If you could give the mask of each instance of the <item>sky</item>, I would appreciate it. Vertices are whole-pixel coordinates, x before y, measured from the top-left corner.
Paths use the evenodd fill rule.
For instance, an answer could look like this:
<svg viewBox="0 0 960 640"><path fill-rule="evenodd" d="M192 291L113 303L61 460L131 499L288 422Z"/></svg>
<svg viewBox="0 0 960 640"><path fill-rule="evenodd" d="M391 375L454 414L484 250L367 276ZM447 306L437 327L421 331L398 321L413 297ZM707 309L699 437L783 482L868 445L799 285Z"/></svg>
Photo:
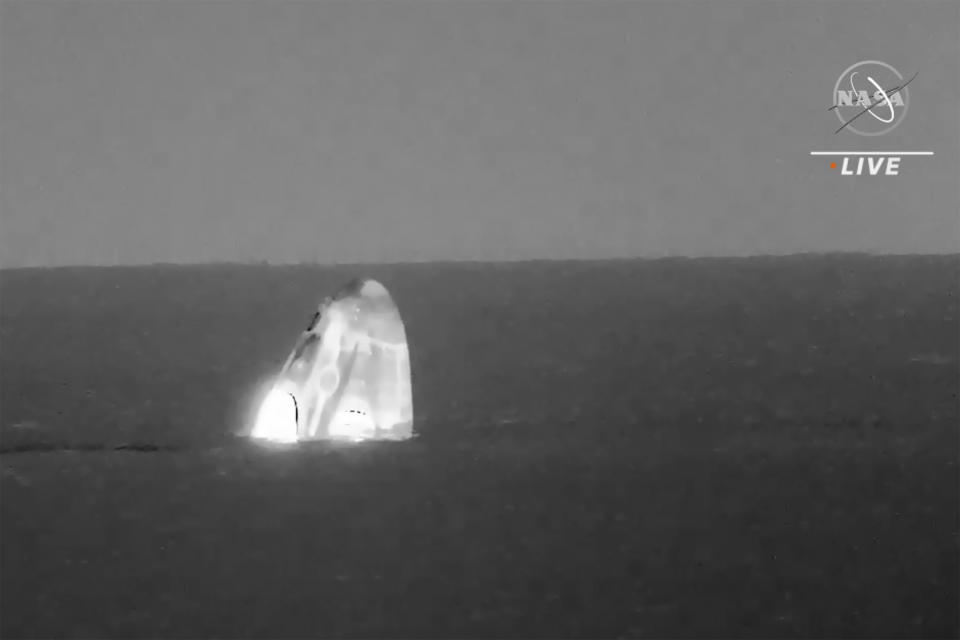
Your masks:
<svg viewBox="0 0 960 640"><path fill-rule="evenodd" d="M833 251L932 253L960 251L960 2L807 1L417 0L290 1L286 0L3 0L0 10L0 266L245 261L326 263L741 255ZM841 131L829 108L836 79L847 67L863 59L883 60L914 79L907 116L894 131L874 139ZM901 176L841 176L810 150L933 150L936 156L904 158Z"/></svg>

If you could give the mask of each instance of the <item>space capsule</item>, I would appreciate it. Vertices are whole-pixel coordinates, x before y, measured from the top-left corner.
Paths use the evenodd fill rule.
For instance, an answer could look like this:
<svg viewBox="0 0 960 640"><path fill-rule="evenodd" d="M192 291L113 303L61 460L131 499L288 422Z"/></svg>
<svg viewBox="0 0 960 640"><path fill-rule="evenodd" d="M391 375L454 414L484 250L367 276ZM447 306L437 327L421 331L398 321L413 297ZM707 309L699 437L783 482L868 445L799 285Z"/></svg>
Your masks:
<svg viewBox="0 0 960 640"><path fill-rule="evenodd" d="M314 440L403 440L413 436L413 419L410 362L405 330L398 308L384 286L375 280L362 279L351 282L321 303L267 393L260 407L250 436L257 439L289 443Z"/></svg>

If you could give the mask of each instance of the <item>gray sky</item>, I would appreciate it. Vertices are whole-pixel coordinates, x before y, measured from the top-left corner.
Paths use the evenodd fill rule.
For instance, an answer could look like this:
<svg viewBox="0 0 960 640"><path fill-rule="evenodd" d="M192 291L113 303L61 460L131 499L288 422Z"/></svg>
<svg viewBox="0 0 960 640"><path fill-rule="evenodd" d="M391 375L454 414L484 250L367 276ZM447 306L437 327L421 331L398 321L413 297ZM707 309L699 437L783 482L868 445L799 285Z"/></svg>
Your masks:
<svg viewBox="0 0 960 640"><path fill-rule="evenodd" d="M3 0L0 26L0 265L27 265L255 260L327 262L746 254L844 250L904 253L958 251L960 148L960 2L807 2L472 0L311 2L214 0ZM878 139L834 132L837 120L827 110L838 74L859 60L876 58L918 77L911 86L909 113L898 129ZM934 158L906 158L898 178L842 177L808 152L815 149L930 149Z"/></svg>

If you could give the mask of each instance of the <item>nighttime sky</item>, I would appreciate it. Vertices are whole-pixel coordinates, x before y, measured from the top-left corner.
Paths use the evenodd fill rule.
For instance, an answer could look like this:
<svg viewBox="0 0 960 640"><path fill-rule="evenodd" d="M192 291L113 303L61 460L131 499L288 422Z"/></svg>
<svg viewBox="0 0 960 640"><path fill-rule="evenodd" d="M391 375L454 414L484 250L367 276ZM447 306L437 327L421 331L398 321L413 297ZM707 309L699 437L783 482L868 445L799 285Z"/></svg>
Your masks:
<svg viewBox="0 0 960 640"><path fill-rule="evenodd" d="M340 262L747 254L837 250L901 253L957 251L960 201L960 2L928 2L524 1L465 0L324 2L179 0L102 1L4 0L0 25L0 266L256 260ZM877 139L835 132L837 120L827 109L838 74L863 58L883 60L912 76L909 112L898 129ZM934 158L905 158L900 177L844 177L808 152L817 149L933 149Z"/></svg>

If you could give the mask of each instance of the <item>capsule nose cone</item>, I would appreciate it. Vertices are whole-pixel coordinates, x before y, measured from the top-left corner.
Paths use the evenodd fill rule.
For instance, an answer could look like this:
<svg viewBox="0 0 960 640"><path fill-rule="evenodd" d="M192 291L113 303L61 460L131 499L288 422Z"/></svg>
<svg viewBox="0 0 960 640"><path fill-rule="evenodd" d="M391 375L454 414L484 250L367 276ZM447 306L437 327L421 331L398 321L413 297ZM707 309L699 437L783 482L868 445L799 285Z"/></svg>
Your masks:
<svg viewBox="0 0 960 640"><path fill-rule="evenodd" d="M382 284L375 280L371 279L366 279L360 289L360 295L369 298L389 298L389 294L386 288Z"/></svg>

